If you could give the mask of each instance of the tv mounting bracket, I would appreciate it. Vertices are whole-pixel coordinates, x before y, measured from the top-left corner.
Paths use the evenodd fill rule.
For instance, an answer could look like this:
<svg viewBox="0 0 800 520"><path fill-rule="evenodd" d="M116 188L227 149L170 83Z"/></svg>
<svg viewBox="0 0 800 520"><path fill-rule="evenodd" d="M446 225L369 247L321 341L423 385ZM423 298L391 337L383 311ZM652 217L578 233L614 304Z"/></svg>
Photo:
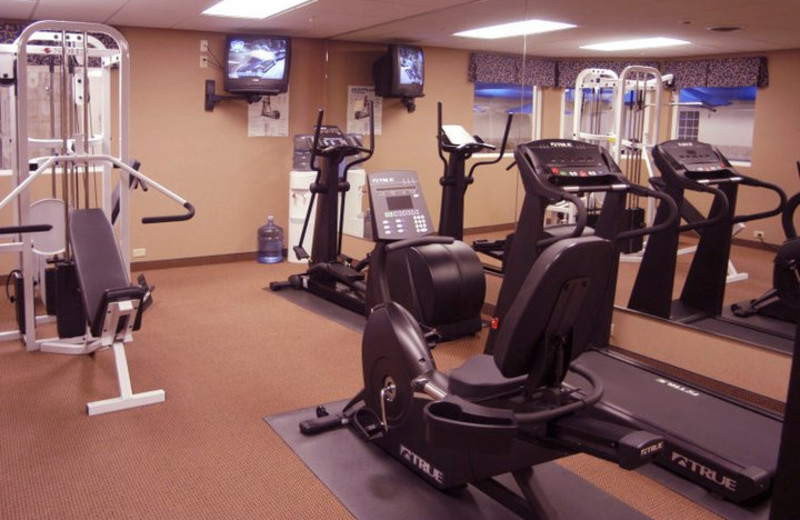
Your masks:
<svg viewBox="0 0 800 520"><path fill-rule="evenodd" d="M215 80L206 80L205 85L205 90L204 109L209 112L213 111L215 105L219 102L229 100L244 100L251 104L257 102L265 95L271 95L270 93L258 94L254 93L246 94L242 94L220 95L216 94L216 85Z"/></svg>

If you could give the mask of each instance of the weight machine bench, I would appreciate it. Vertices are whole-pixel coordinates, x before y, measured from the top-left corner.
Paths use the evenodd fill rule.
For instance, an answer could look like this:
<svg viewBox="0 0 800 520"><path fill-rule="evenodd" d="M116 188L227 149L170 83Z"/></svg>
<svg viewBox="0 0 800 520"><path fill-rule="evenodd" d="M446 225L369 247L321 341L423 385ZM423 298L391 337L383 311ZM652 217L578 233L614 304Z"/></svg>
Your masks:
<svg viewBox="0 0 800 520"><path fill-rule="evenodd" d="M132 331L140 329L141 323L142 302L146 292L144 288L130 284L127 270L121 255L111 223L101 209L70 210L68 224L71 250L80 294L88 325L88 335L83 338L83 345L71 345L60 342L44 345L42 350L61 353L88 354L110 345L114 353L120 397L87 403L87 413L91 416L165 401L165 393L162 389L133 394L131 385L124 344L133 340Z"/></svg>

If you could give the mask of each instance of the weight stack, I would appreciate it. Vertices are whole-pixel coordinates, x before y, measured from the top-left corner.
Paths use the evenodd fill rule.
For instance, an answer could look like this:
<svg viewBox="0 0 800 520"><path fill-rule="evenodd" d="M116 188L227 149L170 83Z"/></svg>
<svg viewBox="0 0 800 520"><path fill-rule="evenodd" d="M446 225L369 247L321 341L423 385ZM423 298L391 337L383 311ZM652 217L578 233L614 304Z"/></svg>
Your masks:
<svg viewBox="0 0 800 520"><path fill-rule="evenodd" d="M56 319L59 338L67 338L85 335L86 329L86 320L74 263L67 261L62 261L57 263L55 267L56 295Z"/></svg>
<svg viewBox="0 0 800 520"><path fill-rule="evenodd" d="M640 229L644 227L644 222L645 212L643 208L626 208L624 211L623 219L620 223L620 227L618 230L620 233L629 230ZM618 244L620 252L627 254L639 252L643 249L643 236L620 240Z"/></svg>

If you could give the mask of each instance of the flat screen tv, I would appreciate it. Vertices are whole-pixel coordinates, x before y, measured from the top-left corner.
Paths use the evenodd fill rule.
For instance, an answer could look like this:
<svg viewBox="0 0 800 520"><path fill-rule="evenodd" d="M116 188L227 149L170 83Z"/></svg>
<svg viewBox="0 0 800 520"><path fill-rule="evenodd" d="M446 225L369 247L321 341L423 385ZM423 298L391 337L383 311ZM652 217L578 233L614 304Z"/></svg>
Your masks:
<svg viewBox="0 0 800 520"><path fill-rule="evenodd" d="M237 94L247 94L266 95L286 92L288 88L291 52L291 40L287 37L268 36L251 34L240 34L226 36L224 72L224 89L229 92Z"/></svg>
<svg viewBox="0 0 800 520"><path fill-rule="evenodd" d="M424 78L424 55L421 47L410 45L392 44L384 55L376 61L373 67L373 77L376 89L376 94L383 97L394 97L411 98L423 96Z"/></svg>

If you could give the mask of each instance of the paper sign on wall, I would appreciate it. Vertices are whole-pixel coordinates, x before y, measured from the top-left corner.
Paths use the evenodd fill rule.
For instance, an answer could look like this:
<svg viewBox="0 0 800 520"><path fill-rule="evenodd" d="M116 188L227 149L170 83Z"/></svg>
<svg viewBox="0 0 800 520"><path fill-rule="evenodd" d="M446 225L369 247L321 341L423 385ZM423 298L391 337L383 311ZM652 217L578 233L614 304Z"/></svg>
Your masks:
<svg viewBox="0 0 800 520"><path fill-rule="evenodd" d="M289 92L271 96L263 96L260 101L248 105L248 137L274 136L278 137L283 136L288 136L289 106Z"/></svg>
<svg viewBox="0 0 800 520"><path fill-rule="evenodd" d="M382 107L382 98L375 95L375 89L371 86L348 86L347 121L347 133L353 133L365 135L369 135L369 119L367 109L368 100L373 102L374 120L374 127L375 135L381 135Z"/></svg>

